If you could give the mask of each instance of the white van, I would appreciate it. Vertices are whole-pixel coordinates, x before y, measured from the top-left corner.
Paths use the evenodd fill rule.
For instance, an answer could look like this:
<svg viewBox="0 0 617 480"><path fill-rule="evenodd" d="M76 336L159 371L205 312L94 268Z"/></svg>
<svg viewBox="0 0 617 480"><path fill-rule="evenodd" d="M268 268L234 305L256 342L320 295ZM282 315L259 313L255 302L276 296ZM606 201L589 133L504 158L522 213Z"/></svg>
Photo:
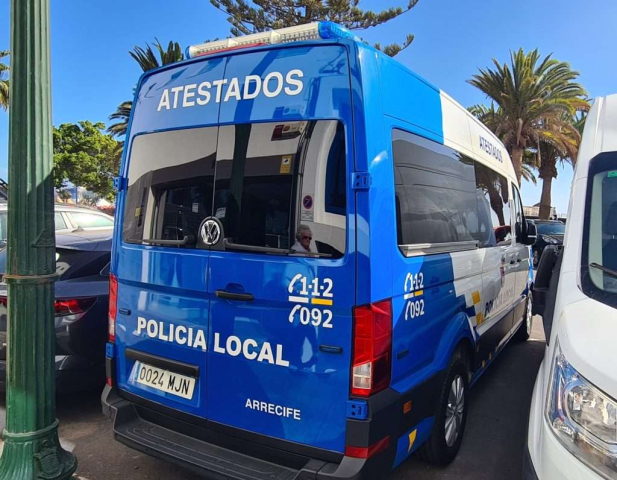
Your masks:
<svg viewBox="0 0 617 480"><path fill-rule="evenodd" d="M544 360L539 371L533 393L523 474L524 479L617 479L617 95L597 99L588 115L573 182L563 251L550 246L541 257L534 289L534 312L543 315L547 344Z"/></svg>

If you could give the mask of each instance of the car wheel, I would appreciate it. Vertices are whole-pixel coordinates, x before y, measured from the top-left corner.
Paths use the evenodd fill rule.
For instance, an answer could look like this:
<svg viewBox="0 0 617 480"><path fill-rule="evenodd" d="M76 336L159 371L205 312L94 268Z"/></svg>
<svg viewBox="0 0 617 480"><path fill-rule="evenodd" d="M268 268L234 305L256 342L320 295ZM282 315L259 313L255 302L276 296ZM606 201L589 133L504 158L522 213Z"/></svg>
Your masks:
<svg viewBox="0 0 617 480"><path fill-rule="evenodd" d="M468 371L466 363L456 354L451 360L443 383L438 401L433 428L430 438L418 449L418 455L421 459L430 463L445 465L452 462L459 450L464 434L468 410Z"/></svg>
<svg viewBox="0 0 617 480"><path fill-rule="evenodd" d="M534 250L533 253L533 267L536 269L539 263L539 254L537 250Z"/></svg>
<svg viewBox="0 0 617 480"><path fill-rule="evenodd" d="M530 337L533 323L532 302L532 294L533 293L529 292L527 297L524 316L523 317L523 321L521 325L517 331L515 335L515 339L522 342L527 341Z"/></svg>

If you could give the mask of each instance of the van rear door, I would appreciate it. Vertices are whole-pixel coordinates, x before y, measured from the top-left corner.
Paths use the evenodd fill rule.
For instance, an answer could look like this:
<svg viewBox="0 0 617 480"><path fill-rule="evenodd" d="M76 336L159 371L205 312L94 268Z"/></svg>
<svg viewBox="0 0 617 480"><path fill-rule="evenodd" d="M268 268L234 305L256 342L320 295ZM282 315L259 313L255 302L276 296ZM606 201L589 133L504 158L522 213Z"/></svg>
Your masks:
<svg viewBox="0 0 617 480"><path fill-rule="evenodd" d="M212 248L208 274L211 325L208 360L207 417L214 422L273 437L339 452L345 451L346 404L349 397L352 336L352 309L355 298L355 261L353 236L354 204L347 180L353 163L350 137L351 125L349 75L346 50L338 46L300 47L231 56L225 74L229 82L252 75L271 80L267 91L277 91L277 81L293 70L301 81L301 95L263 97L243 105L242 101L222 103L215 173L213 217L222 231L220 240Z"/></svg>
<svg viewBox="0 0 617 480"><path fill-rule="evenodd" d="M115 273L118 283L118 293L115 333L118 352L118 384L121 389L193 415L206 417L206 371L209 301L207 295L207 277L209 249L195 247L201 221L211 215L218 126L153 133L137 136L132 143L128 179L128 188L124 200L122 230L123 242L117 250Z"/></svg>
<svg viewBox="0 0 617 480"><path fill-rule="evenodd" d="M206 377L209 301L206 284L210 250L196 240L202 221L211 215L218 132L219 105L206 87L224 78L226 58L218 57L164 68L147 74L142 80L134 103L126 146L128 151L121 171L126 183L118 195L116 231L112 259L112 271L117 279L117 302L115 328L118 389L202 418L206 416ZM175 373L174 378L153 369L141 370L144 365ZM186 89L188 98L179 96Z"/></svg>

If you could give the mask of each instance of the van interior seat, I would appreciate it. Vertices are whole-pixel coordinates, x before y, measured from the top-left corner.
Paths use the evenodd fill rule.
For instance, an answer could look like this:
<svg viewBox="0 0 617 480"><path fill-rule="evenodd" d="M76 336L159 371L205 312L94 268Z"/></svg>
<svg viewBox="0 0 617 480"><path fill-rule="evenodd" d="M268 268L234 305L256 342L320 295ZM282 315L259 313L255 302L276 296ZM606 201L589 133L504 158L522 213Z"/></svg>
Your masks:
<svg viewBox="0 0 617 480"><path fill-rule="evenodd" d="M603 247L603 265L613 270L617 270L617 200L611 204L611 205L608 211L608 215L605 222L605 233L610 237Z"/></svg>

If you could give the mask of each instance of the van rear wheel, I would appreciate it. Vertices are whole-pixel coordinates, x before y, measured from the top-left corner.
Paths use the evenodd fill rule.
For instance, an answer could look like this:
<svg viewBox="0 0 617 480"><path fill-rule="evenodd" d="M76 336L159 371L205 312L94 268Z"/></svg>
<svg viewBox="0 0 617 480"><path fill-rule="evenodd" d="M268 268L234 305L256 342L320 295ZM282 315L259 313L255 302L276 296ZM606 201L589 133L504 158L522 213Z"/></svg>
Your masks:
<svg viewBox="0 0 617 480"><path fill-rule="evenodd" d="M469 387L468 372L465 362L456 354L451 360L447 370L444 382L442 386L435 415L435 420L430 438L418 449L418 455L421 459L430 463L445 465L452 462L459 450L465 430L468 408L468 391Z"/></svg>

